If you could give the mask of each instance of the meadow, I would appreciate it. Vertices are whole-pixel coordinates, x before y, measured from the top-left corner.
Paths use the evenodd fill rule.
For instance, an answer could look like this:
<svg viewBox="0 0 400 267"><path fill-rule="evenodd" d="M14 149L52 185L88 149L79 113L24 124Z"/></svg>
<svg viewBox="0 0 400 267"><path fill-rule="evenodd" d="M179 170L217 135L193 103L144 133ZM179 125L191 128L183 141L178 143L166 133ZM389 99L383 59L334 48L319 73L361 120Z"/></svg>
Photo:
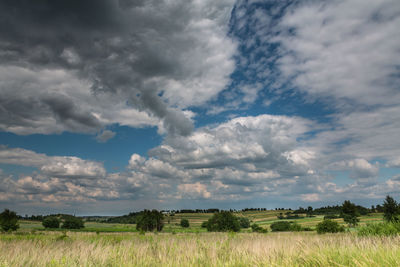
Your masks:
<svg viewBox="0 0 400 267"><path fill-rule="evenodd" d="M318 235L314 232L284 233L270 233L266 234L252 233L158 233L147 233L143 235L136 233L111 233L69 232L65 235L59 232L46 231L37 233L24 232L0 235L0 266L400 266L400 237L359 237L352 233L330 234Z"/></svg>
<svg viewBox="0 0 400 267"><path fill-rule="evenodd" d="M379 236L360 237L357 233L357 228L352 228L345 233L318 235L315 231L307 232L283 232L251 233L251 229L243 229L238 233L210 233L201 227L201 223L211 217L212 213L183 213L165 217L165 227L161 233L139 233L133 224L116 224L93 222L86 222L84 229L72 231L55 230L45 230L39 221L20 220L20 228L17 232L0 234L0 267L5 266L400 266L400 236L383 237ZM244 216L268 230L270 224L280 220L276 217L283 211L248 211L235 214L239 216ZM317 224L323 220L323 215L289 220L314 229ZM382 222L382 213L373 213L360 217L360 226L373 222ZM190 228L183 228L178 224L183 217L190 222ZM336 219L340 224L344 224L343 219Z"/></svg>

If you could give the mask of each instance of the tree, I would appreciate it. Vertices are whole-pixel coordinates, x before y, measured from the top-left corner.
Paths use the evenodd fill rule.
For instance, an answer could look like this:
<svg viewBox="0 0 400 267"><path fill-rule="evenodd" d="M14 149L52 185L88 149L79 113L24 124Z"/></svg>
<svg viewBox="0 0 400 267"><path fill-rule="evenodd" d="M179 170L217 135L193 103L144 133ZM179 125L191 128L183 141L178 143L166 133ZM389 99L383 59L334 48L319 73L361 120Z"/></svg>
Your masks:
<svg viewBox="0 0 400 267"><path fill-rule="evenodd" d="M358 224L359 220L357 217L359 216L356 205L348 200L345 200L343 204L342 205L341 212L341 216L345 222L349 224L349 226L355 226Z"/></svg>
<svg viewBox="0 0 400 267"><path fill-rule="evenodd" d="M19 227L18 221L18 217L16 214L16 212L5 209L0 215L0 225L2 229L2 230L7 231L11 230L14 231L18 229Z"/></svg>
<svg viewBox="0 0 400 267"><path fill-rule="evenodd" d="M398 204L393 198L388 195L387 195L383 205L384 219L388 222L398 222L399 220L398 216L400 212L399 213L400 208Z"/></svg>
<svg viewBox="0 0 400 267"><path fill-rule="evenodd" d="M240 224L238 218L231 213L231 212L226 211L222 211L214 214L208 221L206 226L208 231L223 231L221 232L232 231L236 232L240 231Z"/></svg>
<svg viewBox="0 0 400 267"><path fill-rule="evenodd" d="M82 219L74 216L68 215L70 216L65 216L65 218L63 224L61 228L68 229L79 229L84 228L84 223Z"/></svg>
<svg viewBox="0 0 400 267"><path fill-rule="evenodd" d="M42 225L46 228L59 228L60 222L60 221L57 217L53 216L49 216L47 217L42 221Z"/></svg>
<svg viewBox="0 0 400 267"><path fill-rule="evenodd" d="M324 233L333 233L344 232L344 227L339 225L336 221L333 221L329 219L325 220L321 221L323 222L318 223L316 227L317 233L321 234Z"/></svg>
<svg viewBox="0 0 400 267"><path fill-rule="evenodd" d="M190 220L185 219L181 219L180 223L181 227L186 228L188 228L190 226L189 221Z"/></svg>
<svg viewBox="0 0 400 267"><path fill-rule="evenodd" d="M137 218L137 222L136 229L142 231L151 231L155 230L157 231L161 231L164 225L163 221L164 217L162 213L156 210L151 210L153 211L147 210L143 210L145 211L140 212Z"/></svg>

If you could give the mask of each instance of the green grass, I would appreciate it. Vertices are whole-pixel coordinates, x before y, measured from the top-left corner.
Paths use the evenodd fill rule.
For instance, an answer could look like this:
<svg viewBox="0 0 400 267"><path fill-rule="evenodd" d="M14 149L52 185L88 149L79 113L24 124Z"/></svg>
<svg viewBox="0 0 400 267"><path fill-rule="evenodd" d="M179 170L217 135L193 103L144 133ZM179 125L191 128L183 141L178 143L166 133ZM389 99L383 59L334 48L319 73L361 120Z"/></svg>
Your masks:
<svg viewBox="0 0 400 267"><path fill-rule="evenodd" d="M400 237L360 237L351 233L318 235L314 233L270 233L266 234L248 233L240 233L236 234L228 233L180 233L176 234L166 233L155 234L150 232L142 236L138 233L102 233L68 232L66 238L59 232L44 231L38 233L0 234L0 266L130 266L400 266Z"/></svg>

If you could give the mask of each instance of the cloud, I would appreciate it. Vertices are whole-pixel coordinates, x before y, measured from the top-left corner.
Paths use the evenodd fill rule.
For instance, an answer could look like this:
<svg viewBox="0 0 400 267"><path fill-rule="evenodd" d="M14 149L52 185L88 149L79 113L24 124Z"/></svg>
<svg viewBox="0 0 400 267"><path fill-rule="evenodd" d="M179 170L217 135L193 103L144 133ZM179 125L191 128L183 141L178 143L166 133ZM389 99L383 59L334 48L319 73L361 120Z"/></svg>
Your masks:
<svg viewBox="0 0 400 267"><path fill-rule="evenodd" d="M103 131L99 134L96 136L96 140L101 143L107 142L109 140L113 138L116 134L116 133L109 130L105 130Z"/></svg>
<svg viewBox="0 0 400 267"><path fill-rule="evenodd" d="M93 178L104 177L106 173L102 163L91 161L69 156L48 156L44 154L39 154L33 151L17 148L9 148L2 146L0 149L0 163L28 166L36 167L45 175L60 178Z"/></svg>
<svg viewBox="0 0 400 267"><path fill-rule="evenodd" d="M207 187L204 185L197 182L198 183L190 184L182 184L178 186L178 189L180 193L189 198L201 197L204 198L210 198L211 196L210 192L207 191Z"/></svg>
<svg viewBox="0 0 400 267"><path fill-rule="evenodd" d="M0 28L0 73L1 81L0 108L6 111L10 119L2 118L0 124L4 130L20 133L51 133L63 131L86 132L96 132L106 124L122 122L117 118L95 108L99 97L104 107L111 107L116 101L123 110L112 109L108 113L136 111L142 112L140 121L145 125L154 125L153 117L162 122L162 127L172 134L187 135L193 130L193 123L181 112L188 107L202 105L219 94L228 84L235 65L232 57L236 50L236 45L227 35L229 18L234 1L144 1L92 1L87 0L71 4L67 1L49 2L44 5L34 6L28 1L5 1L0 4L0 14L3 22ZM68 88L66 83L62 89L51 77L42 78L46 72L57 72L80 84L78 88ZM22 77L9 74L14 70L23 73ZM40 125L50 120L52 125ZM77 100L84 94L84 99ZM115 102L107 101L108 97Z"/></svg>
<svg viewBox="0 0 400 267"><path fill-rule="evenodd" d="M388 1L312 2L291 6L286 12L277 27L282 31L272 39L280 43L282 50L281 57L278 61L278 65L284 77L292 79L294 85L301 90L313 95L334 97L342 106L347 99L360 105L391 105L399 103L400 95L396 88L399 81L397 68L400 57L398 46L400 39L400 31L397 26L400 22L400 6L397 1L387 0Z"/></svg>
<svg viewBox="0 0 400 267"><path fill-rule="evenodd" d="M367 160L360 158L356 159L355 159L347 161L343 161L335 163L333 163L333 166L335 166L340 170L349 170L350 172L350 177L354 179L373 178L377 177L379 171L379 167L378 164L372 164L367 161Z"/></svg>

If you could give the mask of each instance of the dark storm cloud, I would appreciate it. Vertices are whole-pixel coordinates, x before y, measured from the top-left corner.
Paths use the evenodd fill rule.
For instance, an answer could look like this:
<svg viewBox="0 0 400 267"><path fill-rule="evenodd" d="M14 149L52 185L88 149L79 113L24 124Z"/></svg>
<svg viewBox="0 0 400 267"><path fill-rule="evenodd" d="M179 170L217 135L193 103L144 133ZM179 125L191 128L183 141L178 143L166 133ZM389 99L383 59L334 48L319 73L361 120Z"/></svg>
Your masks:
<svg viewBox="0 0 400 267"><path fill-rule="evenodd" d="M165 2L161 1L119 1L99 0L69 1L65 0L53 1L39 1L17 0L17 1L0 1L0 61L2 66L16 66L36 71L46 69L62 69L76 74L80 79L88 81L94 94L117 94L125 97L130 105L163 120L165 129L172 134L187 135L192 131L193 125L176 106L185 107L190 106L192 97L186 101L180 101L181 94L186 94L179 89L191 91L190 81L210 79L201 68L208 70L212 68L198 64L198 59L220 55L221 44L213 51L213 44L206 46L197 41L208 39L201 37L213 28L218 28L222 11L226 13L227 0L223 9L212 10L212 5L194 3L190 1ZM98 123L93 121L86 115L82 118L73 112L69 112L64 100L52 99L53 103L38 97L33 107L47 105L54 114L54 118L63 123L67 121L79 124L86 119L89 128L98 129ZM203 97L203 102L217 93L226 82L225 78L231 73L232 65L226 68L222 67L221 77L217 77L220 83L210 95ZM172 85L173 89L166 97L162 98L161 94ZM196 89L201 93L211 86L205 84ZM215 25L203 23L204 15L206 20L215 20ZM8 113L14 113L12 108Z"/></svg>

